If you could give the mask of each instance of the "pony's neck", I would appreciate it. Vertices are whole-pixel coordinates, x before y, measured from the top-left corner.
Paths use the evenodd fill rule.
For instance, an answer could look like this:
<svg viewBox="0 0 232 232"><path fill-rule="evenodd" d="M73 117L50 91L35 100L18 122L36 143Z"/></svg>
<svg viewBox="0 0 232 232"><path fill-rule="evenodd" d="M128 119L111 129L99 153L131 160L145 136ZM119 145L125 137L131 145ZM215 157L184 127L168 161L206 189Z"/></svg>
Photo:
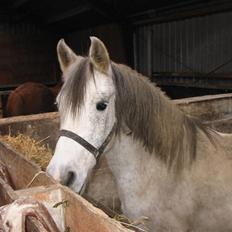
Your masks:
<svg viewBox="0 0 232 232"><path fill-rule="evenodd" d="M134 205L134 202L139 202L140 207L143 203L139 200L141 196L145 197L145 192L151 191L150 187L159 189L158 184L161 183L160 178L164 178L168 176L168 171L164 164L144 149L139 142L134 140L132 136L122 133L119 138L117 136L113 146L107 154L106 152L106 158L109 166L116 180L119 197L121 201L122 205L122 209L124 213L132 218L137 219L140 215L136 215L133 213L137 212L138 205ZM146 190L144 193L144 188Z"/></svg>
<svg viewBox="0 0 232 232"><path fill-rule="evenodd" d="M181 169L185 162L190 163L195 159L197 130L198 126L195 120L193 120L183 114L171 100L157 87L153 84L145 77L125 66L117 65L119 66L113 66L114 80L117 91L116 104L116 117L121 125L125 124L132 132L133 140L140 142L140 145L144 147L145 150L152 154L153 154L170 167L175 165L177 169Z"/></svg>

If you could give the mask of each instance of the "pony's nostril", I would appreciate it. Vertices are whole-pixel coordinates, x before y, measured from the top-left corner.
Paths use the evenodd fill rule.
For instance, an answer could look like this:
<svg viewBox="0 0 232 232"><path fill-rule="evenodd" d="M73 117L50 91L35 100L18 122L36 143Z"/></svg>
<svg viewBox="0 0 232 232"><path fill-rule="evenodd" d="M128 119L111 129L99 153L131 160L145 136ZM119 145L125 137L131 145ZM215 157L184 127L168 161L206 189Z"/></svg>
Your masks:
<svg viewBox="0 0 232 232"><path fill-rule="evenodd" d="M74 172L73 171L69 171L67 175L67 178L64 184L64 185L68 186L72 185L72 184L74 181L76 176Z"/></svg>

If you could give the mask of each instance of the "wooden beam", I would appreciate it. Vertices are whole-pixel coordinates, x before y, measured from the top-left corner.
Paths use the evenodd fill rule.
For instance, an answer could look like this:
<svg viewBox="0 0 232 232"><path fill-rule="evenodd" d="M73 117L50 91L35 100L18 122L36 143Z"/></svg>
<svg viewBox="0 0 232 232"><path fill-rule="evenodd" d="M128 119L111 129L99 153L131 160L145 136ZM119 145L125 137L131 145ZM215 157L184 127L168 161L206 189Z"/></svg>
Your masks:
<svg viewBox="0 0 232 232"><path fill-rule="evenodd" d="M112 21L112 20L116 20L120 17L122 17L122 12L117 12L117 10L113 8L113 6L104 2L100 0L89 0L89 3L92 7L92 9L101 15L108 19Z"/></svg>
<svg viewBox="0 0 232 232"><path fill-rule="evenodd" d="M187 4L188 2L182 6L180 5L166 6L168 7L154 9L136 14L130 15L128 16L128 20L132 21L135 25L140 25L158 23L172 21L191 17L200 16L226 11L230 11L232 8L232 2L229 0L223 0L219 1L215 0L206 3L202 2L195 2L197 3L192 2L192 4Z"/></svg>
<svg viewBox="0 0 232 232"><path fill-rule="evenodd" d="M16 8L20 7L30 1L31 0L15 0L17 1L13 1L12 6L12 8Z"/></svg>
<svg viewBox="0 0 232 232"><path fill-rule="evenodd" d="M157 85L164 86L172 86L193 87L199 88L214 89L225 89L232 90L232 77L230 76L224 76L219 74L216 76L217 75L211 76L203 76L205 75L199 76L183 76L183 73L179 76L165 75L154 75L153 73L152 77L152 81L154 81Z"/></svg>
<svg viewBox="0 0 232 232"><path fill-rule="evenodd" d="M47 23L50 24L52 24L63 20L69 18L76 16L87 11L91 10L91 6L88 4L85 5L76 7L70 10L64 11L64 12L53 15L47 19Z"/></svg>

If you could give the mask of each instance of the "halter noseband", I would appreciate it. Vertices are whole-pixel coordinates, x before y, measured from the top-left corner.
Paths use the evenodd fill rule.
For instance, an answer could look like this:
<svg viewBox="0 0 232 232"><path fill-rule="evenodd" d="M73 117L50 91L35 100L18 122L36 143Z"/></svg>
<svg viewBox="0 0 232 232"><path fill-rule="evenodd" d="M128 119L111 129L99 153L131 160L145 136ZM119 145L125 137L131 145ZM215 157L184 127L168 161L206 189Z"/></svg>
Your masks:
<svg viewBox="0 0 232 232"><path fill-rule="evenodd" d="M98 149L91 144L83 138L71 131L67 130L60 130L60 132L59 137L63 136L71 139L78 143L86 149L91 153L92 153L96 160L98 161L100 156L101 156L107 146L111 140L115 131L116 126L116 122L113 127L103 143L102 144Z"/></svg>

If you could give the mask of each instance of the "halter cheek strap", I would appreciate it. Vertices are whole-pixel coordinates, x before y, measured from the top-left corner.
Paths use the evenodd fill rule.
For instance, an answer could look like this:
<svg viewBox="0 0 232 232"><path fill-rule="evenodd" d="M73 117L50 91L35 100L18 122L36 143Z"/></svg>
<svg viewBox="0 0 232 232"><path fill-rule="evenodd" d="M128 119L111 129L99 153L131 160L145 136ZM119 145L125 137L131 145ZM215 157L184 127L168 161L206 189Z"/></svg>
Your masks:
<svg viewBox="0 0 232 232"><path fill-rule="evenodd" d="M59 138L61 136L69 138L73 140L82 146L87 150L94 155L95 158L98 162L99 157L100 157L111 140L115 131L116 127L116 122L113 127L103 143L102 144L98 149L91 144L83 138L71 131L67 130L60 130Z"/></svg>

